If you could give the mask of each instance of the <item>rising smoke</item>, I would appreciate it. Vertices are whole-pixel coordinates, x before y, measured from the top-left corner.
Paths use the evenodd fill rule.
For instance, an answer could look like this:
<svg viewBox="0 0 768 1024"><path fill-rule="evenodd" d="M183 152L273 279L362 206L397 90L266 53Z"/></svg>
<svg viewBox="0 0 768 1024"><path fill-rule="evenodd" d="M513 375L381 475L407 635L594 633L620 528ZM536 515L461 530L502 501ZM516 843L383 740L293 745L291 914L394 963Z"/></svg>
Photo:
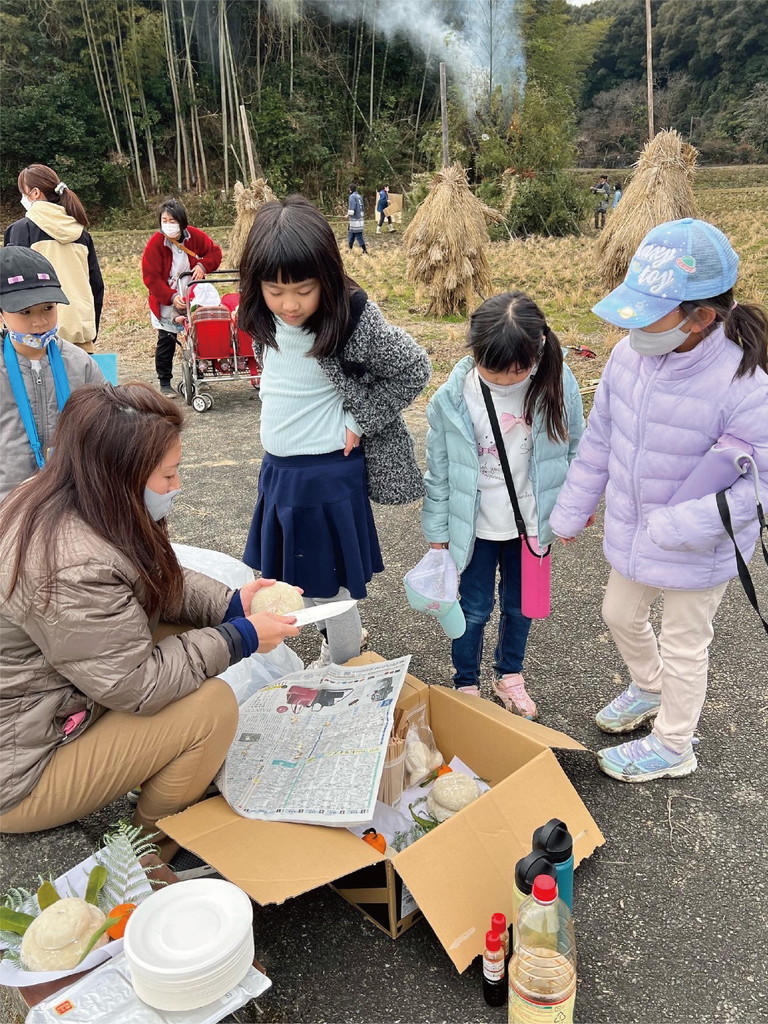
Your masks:
<svg viewBox="0 0 768 1024"><path fill-rule="evenodd" d="M470 110L477 104L479 97L489 92L489 86L500 88L506 98L522 91L526 82L522 40L517 17L517 0L311 0L312 5L322 10L334 21L348 23L363 19L371 31L388 38L403 36L416 48L435 61L445 61ZM298 0L268 0L285 18L298 17L300 7Z"/></svg>

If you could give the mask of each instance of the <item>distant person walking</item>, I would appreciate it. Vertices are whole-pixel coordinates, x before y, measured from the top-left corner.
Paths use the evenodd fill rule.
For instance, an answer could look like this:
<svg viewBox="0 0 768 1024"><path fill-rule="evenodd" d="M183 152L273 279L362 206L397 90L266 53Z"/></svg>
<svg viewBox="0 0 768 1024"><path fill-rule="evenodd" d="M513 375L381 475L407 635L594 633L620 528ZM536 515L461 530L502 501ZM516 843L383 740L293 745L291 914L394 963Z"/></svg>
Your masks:
<svg viewBox="0 0 768 1024"><path fill-rule="evenodd" d="M622 197L623 193L622 183L619 181L617 181L614 186L614 190L613 197L611 205L611 209L615 209L620 201Z"/></svg>
<svg viewBox="0 0 768 1024"><path fill-rule="evenodd" d="M170 198L163 201L158 212L158 230L149 239L142 257L142 277L148 290L152 325L158 332L155 359L155 365L161 392L169 397L176 396L171 384L177 337L183 327L175 319L185 310L186 302L180 288L179 279L182 274L192 272L188 282L202 280L207 273L218 269L222 259L222 249L204 232L189 225L186 210L180 201Z"/></svg>
<svg viewBox="0 0 768 1024"><path fill-rule="evenodd" d="M349 193L347 217L349 226L348 235L348 245L350 252L354 245L355 240L357 240L363 252L367 254L367 248L364 236L364 210L362 197L357 190L357 185L354 183L349 186Z"/></svg>
<svg viewBox="0 0 768 1024"><path fill-rule="evenodd" d="M598 202L594 214L594 224L595 230L599 230L605 226L606 215L611 194L611 188L609 184L607 175L601 175L596 185L591 186L590 191L598 196Z"/></svg>
<svg viewBox="0 0 768 1024"><path fill-rule="evenodd" d="M375 232L379 235L384 224L385 216L388 223L390 232L394 232L395 229L393 224L391 215L387 215L386 211L389 205L389 185L384 185L379 189L377 205L376 209L379 214L379 221Z"/></svg>
<svg viewBox="0 0 768 1024"><path fill-rule="evenodd" d="M19 173L18 185L26 215L7 227L4 236L4 246L23 246L38 251L53 265L69 304L60 308L59 337L89 352L93 351L98 332L104 297L104 284L92 238L86 229L89 223L84 207L75 192L68 187L51 168L41 164L31 164Z"/></svg>

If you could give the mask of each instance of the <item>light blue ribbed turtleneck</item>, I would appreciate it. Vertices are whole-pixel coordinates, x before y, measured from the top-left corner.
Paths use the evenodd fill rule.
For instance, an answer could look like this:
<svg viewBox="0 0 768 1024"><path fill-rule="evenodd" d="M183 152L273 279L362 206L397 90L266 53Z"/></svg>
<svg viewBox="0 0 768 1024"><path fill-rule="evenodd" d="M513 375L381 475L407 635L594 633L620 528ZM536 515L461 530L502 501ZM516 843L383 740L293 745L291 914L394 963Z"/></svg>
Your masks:
<svg viewBox="0 0 768 1024"><path fill-rule="evenodd" d="M323 372L317 360L306 356L314 341L314 335L300 327L290 325L275 317L277 349L264 348L260 393L262 402L260 429L262 444L266 452L279 457L301 455L322 454L344 448L347 426L359 435L360 429L352 416L344 411L341 397Z"/></svg>

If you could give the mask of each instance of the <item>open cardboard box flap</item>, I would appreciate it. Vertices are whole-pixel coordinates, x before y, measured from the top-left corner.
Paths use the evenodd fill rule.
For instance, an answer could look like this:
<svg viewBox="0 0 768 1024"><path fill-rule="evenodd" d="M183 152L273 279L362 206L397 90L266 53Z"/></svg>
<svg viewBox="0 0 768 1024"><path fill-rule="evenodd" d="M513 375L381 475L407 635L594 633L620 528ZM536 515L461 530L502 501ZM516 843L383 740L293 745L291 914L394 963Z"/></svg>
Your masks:
<svg viewBox="0 0 768 1024"><path fill-rule="evenodd" d="M516 861L529 852L532 831L554 816L564 819L573 835L575 863L590 855L605 839L549 748L585 749L563 733L520 718L491 703L407 676L397 706L407 708L427 702L433 732L445 761L457 755L493 787L481 798L391 859L392 864L406 884L460 972L482 951L491 913L499 910L511 916L513 871ZM345 828L252 820L237 815L220 796L158 821L159 827L182 846L194 852L262 905L281 902L386 859ZM384 659L372 652L354 660L362 664Z"/></svg>
<svg viewBox="0 0 768 1024"><path fill-rule="evenodd" d="M236 814L221 796L197 804L178 814L161 819L158 826L182 846L196 854L244 891L261 905L277 904L328 883L346 874L386 858L345 828L246 819Z"/></svg>
<svg viewBox="0 0 768 1024"><path fill-rule="evenodd" d="M554 816L566 821L574 839L574 855L577 863L604 841L599 829L549 749L544 750L465 809L392 858L393 865L400 874L458 970L463 971L484 948L485 933L490 926L491 913L502 911L510 919L512 908L512 887L515 863L530 851L532 831Z"/></svg>

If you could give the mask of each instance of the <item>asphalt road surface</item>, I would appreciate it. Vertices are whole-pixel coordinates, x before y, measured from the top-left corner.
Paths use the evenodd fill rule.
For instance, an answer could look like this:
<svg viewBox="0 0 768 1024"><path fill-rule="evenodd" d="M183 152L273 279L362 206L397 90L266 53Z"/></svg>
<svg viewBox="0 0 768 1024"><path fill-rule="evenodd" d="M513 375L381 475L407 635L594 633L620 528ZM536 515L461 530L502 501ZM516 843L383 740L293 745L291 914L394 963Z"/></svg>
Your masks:
<svg viewBox="0 0 768 1024"><path fill-rule="evenodd" d="M731 583L719 612L711 651L709 694L699 728L698 771L688 778L629 786L603 776L590 753L560 754L561 762L607 840L576 872L575 915L579 963L577 1022L716 1022L726 1024L768 1021L765 791L767 777L768 641L737 583ZM240 1022L477 1022L506 1020L506 1009L484 1005L478 961L459 976L425 920L393 942L326 886L279 906L255 907L256 952L275 985L261 1001L262 1017L252 1005L238 1012ZM592 751L609 743L593 722L594 713L627 683L621 663L599 614L608 570L601 551L601 521L577 544L556 550L553 575L554 614L533 626L526 675L543 723L571 734ZM190 413L184 444L183 487L171 518L173 540L241 555L254 502L261 452L258 441L258 401L247 383L214 387L215 408L204 414ZM449 643L435 622L410 610L402 592L401 577L424 554L417 507L374 508L387 570L374 580L361 609L373 649L386 656L412 653L411 671L431 684L450 683ZM39 874L57 874L89 853L104 830L130 808L122 801L85 820L52 832L3 839L0 884L35 885ZM426 420L420 410L408 415L422 461ZM317 634L306 628L296 647L305 658L317 656ZM763 594L768 594L768 575L753 560L753 573ZM483 863L467 863L466 872L483 872ZM489 643L484 680L491 674Z"/></svg>

